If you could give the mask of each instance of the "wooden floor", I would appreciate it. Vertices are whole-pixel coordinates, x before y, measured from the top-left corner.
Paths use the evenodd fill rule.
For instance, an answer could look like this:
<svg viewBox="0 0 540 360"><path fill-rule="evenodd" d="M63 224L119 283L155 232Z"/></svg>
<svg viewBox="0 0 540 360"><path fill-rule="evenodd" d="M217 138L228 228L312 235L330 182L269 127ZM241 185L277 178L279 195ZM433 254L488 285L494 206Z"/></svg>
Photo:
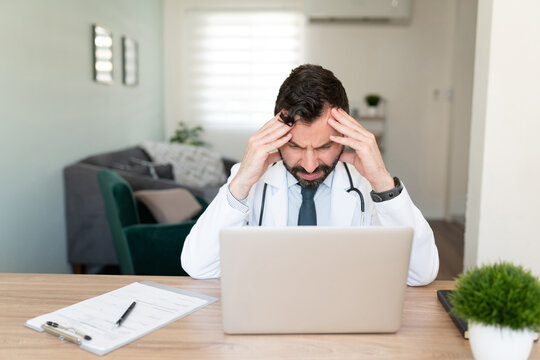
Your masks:
<svg viewBox="0 0 540 360"><path fill-rule="evenodd" d="M464 243L464 227L460 224L437 220L427 220L433 230L436 244L438 248L440 264L437 280L451 280L463 271Z"/></svg>

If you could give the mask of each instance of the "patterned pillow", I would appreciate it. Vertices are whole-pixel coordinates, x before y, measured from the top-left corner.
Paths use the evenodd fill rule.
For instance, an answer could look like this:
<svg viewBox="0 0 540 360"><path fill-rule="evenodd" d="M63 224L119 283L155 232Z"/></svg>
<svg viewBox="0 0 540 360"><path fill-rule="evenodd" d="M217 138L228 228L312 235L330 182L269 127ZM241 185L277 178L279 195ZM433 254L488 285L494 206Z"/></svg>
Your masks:
<svg viewBox="0 0 540 360"><path fill-rule="evenodd" d="M161 163L172 163L175 181L182 185L195 187L216 186L222 185L226 180L224 165L220 154L203 147L190 145L172 143L152 142L143 142L140 146L147 152L154 162Z"/></svg>

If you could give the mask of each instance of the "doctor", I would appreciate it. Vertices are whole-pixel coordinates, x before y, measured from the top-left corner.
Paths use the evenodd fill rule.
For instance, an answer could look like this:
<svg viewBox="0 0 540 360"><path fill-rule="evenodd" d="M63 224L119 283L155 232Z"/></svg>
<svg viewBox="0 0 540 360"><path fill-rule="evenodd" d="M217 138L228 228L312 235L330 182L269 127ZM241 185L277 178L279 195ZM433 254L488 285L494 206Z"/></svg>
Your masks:
<svg viewBox="0 0 540 360"><path fill-rule="evenodd" d="M308 64L295 68L280 88L275 106L275 116L250 137L241 163L234 166L227 182L194 226L186 239L181 256L182 267L193 278L204 279L220 277L219 236L220 229L233 226L287 226L308 225L331 226L408 226L415 229L407 283L414 286L425 285L433 281L438 273L439 259L432 231L427 222L415 206L402 182L387 171L374 136L348 114L348 99L344 88L332 72L317 65ZM353 152L343 152L347 145Z"/></svg>

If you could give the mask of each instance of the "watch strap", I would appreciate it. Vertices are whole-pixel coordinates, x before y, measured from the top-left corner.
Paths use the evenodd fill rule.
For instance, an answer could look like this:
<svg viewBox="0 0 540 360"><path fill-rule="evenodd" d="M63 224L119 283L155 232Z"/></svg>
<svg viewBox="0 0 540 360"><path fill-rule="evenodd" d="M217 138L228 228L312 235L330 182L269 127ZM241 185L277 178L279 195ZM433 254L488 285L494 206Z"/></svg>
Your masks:
<svg viewBox="0 0 540 360"><path fill-rule="evenodd" d="M371 197L374 202L382 202L390 200L400 195L403 189L403 186L400 181L398 177L394 177L394 183L395 187L392 189L382 192L377 193L373 191L370 192Z"/></svg>

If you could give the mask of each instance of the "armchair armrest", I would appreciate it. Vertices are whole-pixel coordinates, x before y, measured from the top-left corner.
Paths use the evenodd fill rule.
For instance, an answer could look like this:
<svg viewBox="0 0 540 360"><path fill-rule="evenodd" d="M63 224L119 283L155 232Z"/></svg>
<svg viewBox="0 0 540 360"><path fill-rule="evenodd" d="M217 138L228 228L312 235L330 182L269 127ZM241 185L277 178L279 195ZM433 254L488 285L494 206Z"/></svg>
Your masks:
<svg viewBox="0 0 540 360"><path fill-rule="evenodd" d="M124 228L124 234L126 238L131 255L134 269L136 274L145 275L174 275L187 276L181 265L180 257L184 241L196 221L190 221L185 223L170 225L140 224L129 226Z"/></svg>

